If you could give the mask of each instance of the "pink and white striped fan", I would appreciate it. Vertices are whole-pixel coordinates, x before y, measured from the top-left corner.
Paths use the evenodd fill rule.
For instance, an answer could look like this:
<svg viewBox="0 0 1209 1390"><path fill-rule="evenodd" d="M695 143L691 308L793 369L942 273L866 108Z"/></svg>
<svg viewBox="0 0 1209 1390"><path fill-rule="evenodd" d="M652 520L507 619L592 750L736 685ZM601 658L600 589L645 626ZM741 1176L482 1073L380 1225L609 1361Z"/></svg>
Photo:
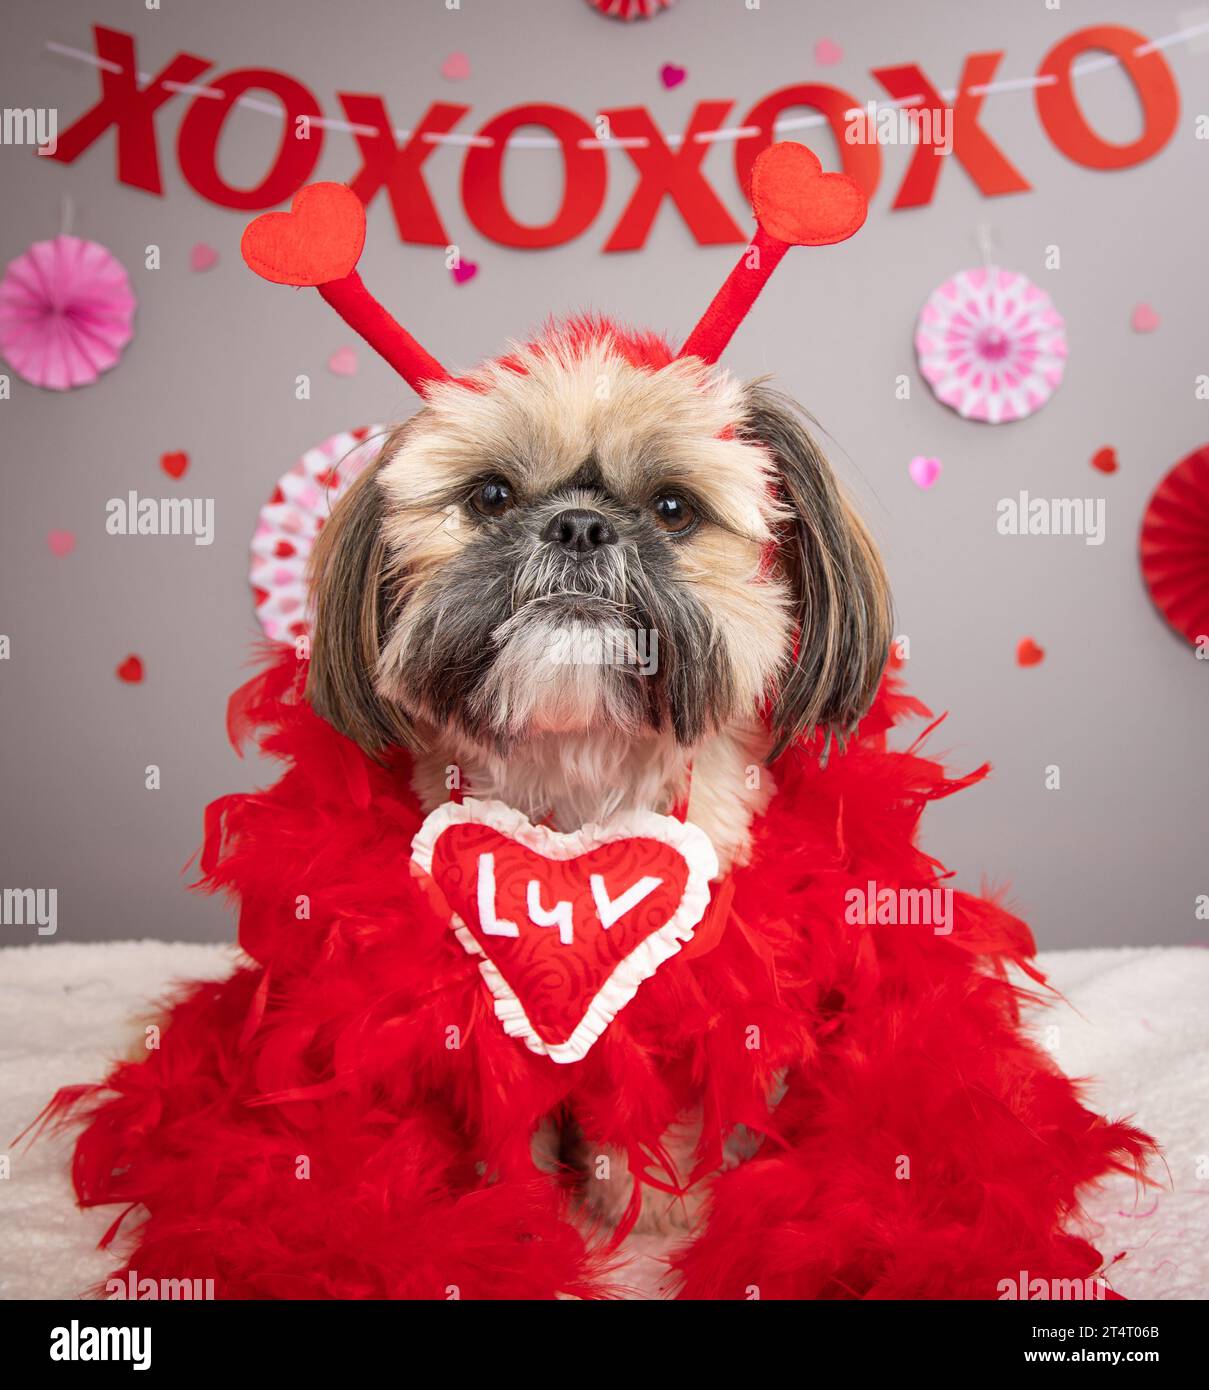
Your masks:
<svg viewBox="0 0 1209 1390"><path fill-rule="evenodd" d="M307 610L306 566L314 544L335 503L362 470L376 459L389 432L385 426L372 426L339 433L309 450L281 477L270 499L261 509L252 541L250 578L257 616L267 637L288 644L309 633L311 616Z"/></svg>
<svg viewBox="0 0 1209 1390"><path fill-rule="evenodd" d="M941 284L925 302L916 327L915 344L921 372L937 398L966 418L996 424L1026 417L1038 410L1061 384L1068 352L1064 321L1047 294L1021 274L994 267L965 270Z"/></svg>

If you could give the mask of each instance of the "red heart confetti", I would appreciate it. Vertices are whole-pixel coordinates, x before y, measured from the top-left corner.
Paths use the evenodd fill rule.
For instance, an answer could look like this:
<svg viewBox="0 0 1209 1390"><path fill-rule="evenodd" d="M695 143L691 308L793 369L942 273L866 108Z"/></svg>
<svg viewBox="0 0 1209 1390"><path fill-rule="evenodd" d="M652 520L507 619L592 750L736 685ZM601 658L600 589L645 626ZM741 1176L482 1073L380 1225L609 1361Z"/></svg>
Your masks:
<svg viewBox="0 0 1209 1390"><path fill-rule="evenodd" d="M460 284L466 283L477 275L479 268L478 264L467 260L462 260L456 265L451 268L451 274L455 283Z"/></svg>
<svg viewBox="0 0 1209 1390"><path fill-rule="evenodd" d="M672 89L685 81L688 75L687 69L669 62L660 69L660 78L665 88Z"/></svg>
<svg viewBox="0 0 1209 1390"><path fill-rule="evenodd" d="M196 272L203 272L212 268L219 261L218 252L211 246L205 243L197 243L192 248L190 254L190 268Z"/></svg>
<svg viewBox="0 0 1209 1390"><path fill-rule="evenodd" d="M1042 662L1046 654L1044 650L1032 638L1024 638L1018 643L1016 651L1016 659L1018 664L1023 667L1029 667L1037 665Z"/></svg>
<svg viewBox="0 0 1209 1390"><path fill-rule="evenodd" d="M1106 474L1111 474L1117 472L1119 465L1115 449L1108 445L1098 450L1091 459L1092 466L1099 471Z"/></svg>
<svg viewBox="0 0 1209 1390"><path fill-rule="evenodd" d="M124 661L117 667L116 672L119 679L126 683L134 684L141 683L144 678L144 666L142 660L136 655L131 655L126 657Z"/></svg>
<svg viewBox="0 0 1209 1390"><path fill-rule="evenodd" d="M47 536L47 544L53 554L60 557L66 557L76 546L76 537L73 532L64 530L51 530Z"/></svg>
<svg viewBox="0 0 1209 1390"><path fill-rule="evenodd" d="M162 454L160 458L160 465L163 472L174 479L178 480L185 474L190 462L188 454L183 451L175 451Z"/></svg>

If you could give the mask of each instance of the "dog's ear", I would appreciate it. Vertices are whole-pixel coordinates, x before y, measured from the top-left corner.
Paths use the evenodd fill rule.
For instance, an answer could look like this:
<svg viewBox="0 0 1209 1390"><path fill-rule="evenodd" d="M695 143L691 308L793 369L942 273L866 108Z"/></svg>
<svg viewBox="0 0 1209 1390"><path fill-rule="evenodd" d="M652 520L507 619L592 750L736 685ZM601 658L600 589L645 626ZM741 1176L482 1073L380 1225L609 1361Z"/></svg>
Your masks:
<svg viewBox="0 0 1209 1390"><path fill-rule="evenodd" d="M309 575L313 620L312 649L305 694L315 711L372 756L396 744L410 745L413 731L401 710L377 696L374 686L376 670L391 611L388 551L382 525L386 499L378 475L397 450L399 431L387 440L375 463L366 468L337 503L317 539L311 558Z"/></svg>
<svg viewBox="0 0 1209 1390"><path fill-rule="evenodd" d="M745 437L764 446L774 460L780 483L781 503L790 514L782 526L779 548L780 565L792 588L796 646L791 667L781 683L772 714L774 742L770 762L799 737L817 728L841 740L866 712L874 696L888 656L892 619L889 587L877 549L867 529L841 493L829 463L807 429L803 412L790 400L758 384L749 387Z"/></svg>

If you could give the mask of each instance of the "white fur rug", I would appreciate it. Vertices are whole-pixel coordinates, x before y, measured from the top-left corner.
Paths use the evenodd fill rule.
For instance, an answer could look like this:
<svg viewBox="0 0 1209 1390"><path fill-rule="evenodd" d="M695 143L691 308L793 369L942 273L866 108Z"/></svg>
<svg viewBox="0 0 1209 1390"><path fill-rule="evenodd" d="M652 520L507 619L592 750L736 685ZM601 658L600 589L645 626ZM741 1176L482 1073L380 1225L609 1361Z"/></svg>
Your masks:
<svg viewBox="0 0 1209 1390"><path fill-rule="evenodd" d="M1111 1271L1112 1286L1129 1298L1192 1299L1209 1297L1209 951L1192 947L1048 952L1039 963L1069 1002L1038 1012L1033 1026L1068 1074L1096 1077L1088 1092L1095 1106L1114 1115L1131 1115L1164 1146L1167 1169L1161 1189L1136 1192L1131 1180L1113 1180L1087 1202L1088 1215L1098 1232L1098 1246L1109 1258L1127 1252ZM94 1248L117 1209L75 1210L67 1176L68 1141L50 1138L28 1147L11 1143L61 1084L101 1078L107 1059L128 1052L156 998L175 980L223 976L234 957L231 948L146 941L90 945L55 943L0 949L0 1157L7 1153L11 1176L0 1184L0 1298L74 1298L112 1269L114 1257Z"/></svg>

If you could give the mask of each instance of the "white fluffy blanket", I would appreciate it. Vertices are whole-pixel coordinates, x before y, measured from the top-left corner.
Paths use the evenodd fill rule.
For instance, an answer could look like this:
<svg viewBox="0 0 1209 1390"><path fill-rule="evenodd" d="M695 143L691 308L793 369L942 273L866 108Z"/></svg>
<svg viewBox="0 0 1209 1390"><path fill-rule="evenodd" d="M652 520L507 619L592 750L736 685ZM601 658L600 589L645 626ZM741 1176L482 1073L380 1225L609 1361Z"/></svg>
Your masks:
<svg viewBox="0 0 1209 1390"><path fill-rule="evenodd" d="M1035 1013L1032 1026L1066 1072L1092 1078L1087 1092L1096 1107L1115 1116L1132 1114L1164 1147L1166 1169L1155 1172L1163 1187L1138 1191L1130 1179L1114 1179L1086 1201L1088 1218L1108 1259L1126 1253L1111 1269L1112 1285L1129 1298L1194 1299L1209 1294L1209 951L1192 948L1130 948L1043 953L1040 964L1066 1001ZM114 1257L95 1248L117 1209L77 1211L67 1176L68 1140L44 1139L30 1147L11 1144L59 1085L101 1078L108 1059L128 1052L155 1001L173 981L219 977L229 970L235 953L227 947L142 941L86 945L51 943L0 950L0 1156L7 1154L11 1176L0 1184L0 1298L74 1298L113 1269Z"/></svg>

